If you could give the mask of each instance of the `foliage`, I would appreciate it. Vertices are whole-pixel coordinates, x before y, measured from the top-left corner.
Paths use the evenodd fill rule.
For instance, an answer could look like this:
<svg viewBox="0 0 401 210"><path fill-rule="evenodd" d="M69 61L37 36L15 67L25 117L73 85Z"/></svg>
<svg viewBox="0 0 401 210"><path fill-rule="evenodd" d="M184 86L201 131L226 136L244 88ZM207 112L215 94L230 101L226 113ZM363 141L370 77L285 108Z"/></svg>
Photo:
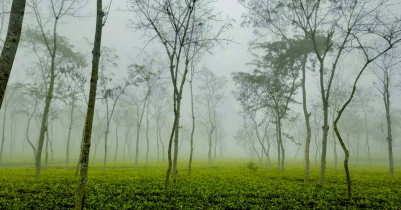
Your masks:
<svg viewBox="0 0 401 210"><path fill-rule="evenodd" d="M249 161L247 165L247 168L251 170L252 171L256 172L258 168L253 161Z"/></svg>
<svg viewBox="0 0 401 210"><path fill-rule="evenodd" d="M265 165L259 165L259 171L244 171L245 161L216 163L212 168L205 162L194 162L191 178L184 173L180 173L179 182L171 187L166 193L163 188L163 181L165 177L165 164L152 164L134 169L132 163L125 163L111 164L103 174L102 164L92 165L89 173L85 207L89 209L304 209L308 208L325 209L399 209L401 202L401 182L400 178L389 179L386 167L378 166L374 168L352 167L354 192L352 200L348 200L343 175L343 170L327 170L327 182L324 188L317 187L319 172L317 167L311 167L310 183L304 183L303 179L304 169L302 164L289 166L285 173L270 169ZM33 176L34 168L29 166L13 167L4 167L0 169L0 209L68 209L74 207L74 194L78 178L74 177L75 170L65 170L63 165L50 165L47 170L42 172L42 178L37 182ZM186 170L187 164L177 165L180 171Z"/></svg>

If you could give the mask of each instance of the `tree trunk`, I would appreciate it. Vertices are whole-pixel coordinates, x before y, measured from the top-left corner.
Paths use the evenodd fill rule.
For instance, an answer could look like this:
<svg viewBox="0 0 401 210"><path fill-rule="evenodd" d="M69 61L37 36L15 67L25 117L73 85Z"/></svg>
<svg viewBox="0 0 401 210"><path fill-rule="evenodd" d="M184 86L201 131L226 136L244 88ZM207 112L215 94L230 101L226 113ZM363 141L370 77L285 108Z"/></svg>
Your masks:
<svg viewBox="0 0 401 210"><path fill-rule="evenodd" d="M320 181L320 185L323 185L325 181L326 160L327 152L327 143L329 126L328 123L328 100L324 99L323 102L323 134L321 160L321 166Z"/></svg>
<svg viewBox="0 0 401 210"><path fill-rule="evenodd" d="M357 144L356 148L357 152L357 164L359 164L359 146L360 136L358 131L357 136Z"/></svg>
<svg viewBox="0 0 401 210"><path fill-rule="evenodd" d="M11 117L10 124L10 151L9 149L10 153L9 152L10 156L10 161L12 158L13 152L14 136L14 120L12 120L16 117L14 116L9 116ZM12 112L11 113L12 115Z"/></svg>
<svg viewBox="0 0 401 210"><path fill-rule="evenodd" d="M8 103L5 103L4 106L3 124L2 127L3 131L2 132L1 150L0 151L0 164L1 162L3 153L5 138L5 125L6 121L7 107Z"/></svg>
<svg viewBox="0 0 401 210"><path fill-rule="evenodd" d="M208 156L209 164L213 163L212 162L212 136L214 129L214 127L212 127L209 134L209 145L208 143L209 147Z"/></svg>
<svg viewBox="0 0 401 210"><path fill-rule="evenodd" d="M387 133L388 152L389 158L389 168L390 176L393 177L394 177L394 168L393 153L392 148L393 150L392 139L392 128L391 124L390 105L390 100L389 83L390 77L389 79L388 74L386 74L385 77L385 83L384 98L386 113Z"/></svg>
<svg viewBox="0 0 401 210"><path fill-rule="evenodd" d="M216 155L217 145L217 127L215 133L214 131L215 135L214 150L213 161L217 160L216 159ZM263 152L262 154L262 159L263 157Z"/></svg>
<svg viewBox="0 0 401 210"><path fill-rule="evenodd" d="M311 138L310 117L310 113L308 113L307 106L306 84L306 69L307 57L307 53L305 50L303 57L301 65L302 65L302 102L303 110L305 121L306 133L305 154L305 173L304 182L308 182L309 180L309 168L310 160L309 162L310 156L310 144ZM304 39L305 44L308 40L308 36L305 32Z"/></svg>
<svg viewBox="0 0 401 210"><path fill-rule="evenodd" d="M80 151L79 160L77 162L76 171L75 176L78 176L80 168L80 161L82 158L82 152L84 140L85 132L85 127L84 125L82 132L81 142L80 147Z"/></svg>
<svg viewBox="0 0 401 210"><path fill-rule="evenodd" d="M177 113L175 109L175 117L172 130L171 133L169 141L168 150L168 167L166 175L165 186L165 191L169 190L168 189L169 180L172 167L172 161L171 152L173 139L175 132L175 127L178 126L177 123Z"/></svg>
<svg viewBox="0 0 401 210"><path fill-rule="evenodd" d="M25 10L26 0L13 0L12 7L11 7L9 23L8 30L0 58L0 107L1 107L5 93L7 85L17 50L21 34Z"/></svg>
<svg viewBox="0 0 401 210"><path fill-rule="evenodd" d="M51 139L49 143L50 143L51 157L52 164L54 161L54 154L53 150L54 152L53 147L53 142L54 138L53 131L53 124L55 123L52 123L51 128Z"/></svg>
<svg viewBox="0 0 401 210"><path fill-rule="evenodd" d="M157 118L156 122L157 121L156 137L157 153L157 161L159 164L160 160L160 151L159 138L159 134L158 136L159 130L159 122Z"/></svg>
<svg viewBox="0 0 401 210"><path fill-rule="evenodd" d="M118 139L119 141L118 134L118 130L119 122L117 119L115 132L116 136L116 148L115 153L114 162L117 162L118 145Z"/></svg>
<svg viewBox="0 0 401 210"><path fill-rule="evenodd" d="M103 22L103 18L105 13L102 10L102 0L97 0L97 9L96 28L94 44L94 48L92 52L93 56L92 65L92 71L90 85L90 90L88 106L86 119L85 126L85 130L83 146L82 150L81 167L80 177L76 195L75 208L77 210L83 209L84 205L84 201L86 185L87 181L88 169L89 156L91 141L92 126L93 122L96 94L98 75L99 62L101 45L101 38Z"/></svg>
<svg viewBox="0 0 401 210"><path fill-rule="evenodd" d="M48 161L48 155L49 151L48 153L49 145L49 138L48 129L46 132L46 140L45 155L45 164L44 168L45 170L47 169ZM48 125L47 126L48 128Z"/></svg>
<svg viewBox="0 0 401 210"><path fill-rule="evenodd" d="M45 134L48 128L47 129L48 114L50 110L51 101L52 101L54 85L55 81L55 60L57 49L57 26L58 21L57 17L54 23L53 36L53 51L48 53L51 55L51 64L50 73L51 71L49 89L48 89L45 103L45 107L43 113L40 131L39 138L39 143L36 158L36 165L35 163L36 169L36 176L37 180L40 176L41 164L41 158ZM45 36L44 33L43 36Z"/></svg>
<svg viewBox="0 0 401 210"><path fill-rule="evenodd" d="M137 168L138 164L139 147L139 141L140 127L142 122L145 109L146 105L146 103L150 94L150 93L149 89L148 92L145 98L141 113L141 118L140 116L139 121L137 125L137 129L136 146L135 163L135 168Z"/></svg>
<svg viewBox="0 0 401 210"><path fill-rule="evenodd" d="M190 177L192 168L193 150L193 143L195 127L195 119L194 112L193 89L193 76L194 72L191 68L191 78L190 85L191 103L191 110L192 126L190 144L190 152L189 165L188 174Z"/></svg>
<svg viewBox="0 0 401 210"><path fill-rule="evenodd" d="M177 124L175 128L174 146L174 151L173 168L173 183L176 183L177 181L177 175L178 171L177 167L178 155L179 146L178 142L179 138L179 132L180 126L179 128L180 117L180 113L181 97L180 95L177 101L177 117L176 124Z"/></svg>
<svg viewBox="0 0 401 210"><path fill-rule="evenodd" d="M149 148L149 100L147 101L146 116L146 123L147 121L146 134L147 145L146 154L146 164L148 164Z"/></svg>
<svg viewBox="0 0 401 210"><path fill-rule="evenodd" d="M160 142L162 146L162 152L163 158L163 162L165 162L165 149L163 141L162 142L161 128L159 128L159 132L158 133Z"/></svg>
<svg viewBox="0 0 401 210"><path fill-rule="evenodd" d="M66 154L66 169L70 168L69 167L69 163L70 147L70 140L72 128L73 122L73 116L75 99L74 96L73 96L71 104L70 121L70 123L68 133L67 139Z"/></svg>
<svg viewBox="0 0 401 210"><path fill-rule="evenodd" d="M284 165L285 157L285 153L282 137L281 124L281 120L279 117L278 124L279 125L278 128L279 139L281 151L281 170L284 171L285 169Z"/></svg>
<svg viewBox="0 0 401 210"><path fill-rule="evenodd" d="M109 126L110 124L108 118L107 121L106 125L105 138L105 143L104 147L105 145L104 149L105 147L104 162L103 171L105 170L106 166L107 158L108 150L107 146L108 140Z"/></svg>
<svg viewBox="0 0 401 210"><path fill-rule="evenodd" d="M371 156L370 151L369 138L369 134L368 125L367 116L366 112L364 112L365 124L366 139L366 143L368 154L369 161L369 165L371 165Z"/></svg>

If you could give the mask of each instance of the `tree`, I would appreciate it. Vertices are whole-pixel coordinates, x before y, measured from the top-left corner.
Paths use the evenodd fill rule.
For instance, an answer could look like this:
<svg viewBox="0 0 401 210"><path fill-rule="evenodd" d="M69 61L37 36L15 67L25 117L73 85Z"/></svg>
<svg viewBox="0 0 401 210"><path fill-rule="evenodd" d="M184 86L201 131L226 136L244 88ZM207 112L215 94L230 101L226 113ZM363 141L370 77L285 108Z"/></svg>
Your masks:
<svg viewBox="0 0 401 210"><path fill-rule="evenodd" d="M142 65L133 64L128 66L129 72L133 75L137 75L137 83L138 85L142 84L142 87L136 87L141 90L132 91L130 97L136 107L137 115L137 119L136 126L137 124L136 141L135 163L135 167L138 167L139 150L140 132L141 127L143 118L146 110L149 110L149 101L154 87L159 80L161 75L163 71L163 64L154 58L149 59L144 61L145 65L141 66ZM149 138L147 138L147 155L149 150Z"/></svg>
<svg viewBox="0 0 401 210"><path fill-rule="evenodd" d="M166 175L165 190L167 190L172 166L173 168L173 182L175 183L177 179L178 138L179 136L179 122L181 106L181 101L188 70L189 59L185 60L185 67L183 72L179 71L181 60L184 55L186 45L190 49L190 44L209 45L216 42L217 38L211 39L200 39L196 40L192 39L194 33L197 27L193 19L195 12L198 17L203 17L206 23L217 21L218 14L213 13L209 6L214 1L206 0L192 0L188 1L178 0L159 0L155 1L139 0L126 0L129 4L129 10L136 14L137 21L131 21L133 28L143 30L145 34L151 41L156 39L160 41L164 48L168 58L172 84L174 91L173 97L174 121L170 138L168 150L168 157L169 163ZM174 160L171 159L171 150L174 137ZM225 24L217 31L225 31L230 25ZM214 28L210 25L209 32Z"/></svg>
<svg viewBox="0 0 401 210"><path fill-rule="evenodd" d="M364 119L365 129L365 133L366 147L368 154L369 163L371 166L371 152L369 138L370 129L369 128L369 121L368 119L369 113L372 113L374 109L373 108L372 104L374 101L374 100L371 89L361 89L359 92L359 93L357 101L362 110Z"/></svg>
<svg viewBox="0 0 401 210"><path fill-rule="evenodd" d="M25 11L26 0L13 0L12 7L11 6L10 16L7 35L4 44L0 58L0 106L2 105L3 99L6 89L9 78L16 54L21 34L22 27ZM4 20L4 16L2 16L2 23L0 33L0 36L2 31ZM5 1L2 2L3 10L3 14L4 12L5 4L4 6Z"/></svg>
<svg viewBox="0 0 401 210"><path fill-rule="evenodd" d="M211 71L205 68L199 73L198 79L200 82L199 88L204 91L198 95L198 101L201 106L206 108L200 116L200 122L204 125L207 132L208 138L208 160L209 164L213 163L212 147L213 145L212 139L218 123L220 119L218 109L224 99L224 95L222 92L227 82L227 80L223 77L218 77Z"/></svg>
<svg viewBox="0 0 401 210"><path fill-rule="evenodd" d="M386 139L388 147L389 165L389 172L391 177L394 177L394 171L393 148L393 141L392 126L391 113L392 109L391 107L392 99L393 95L397 95L397 78L399 75L399 63L401 62L397 56L399 52L393 49L383 54L375 63L375 65L372 70L376 77L379 82L379 84L375 87L382 97L385 109L385 116L387 127L387 132Z"/></svg>
<svg viewBox="0 0 401 210"><path fill-rule="evenodd" d="M1 144L0 153L0 164L1 162L4 148L4 144L6 137L5 139L5 135L6 127L5 129L6 122L7 108L9 104L12 100L15 93L17 92L18 88L19 87L11 87L9 93L4 96L4 105L2 105L3 111L4 111L2 129L3 129L2 134ZM12 144L11 139L10 140L10 144ZM11 131L12 133L12 130Z"/></svg>
<svg viewBox="0 0 401 210"><path fill-rule="evenodd" d="M75 0L68 2L64 0L59 1L51 0L50 8L51 12L51 19L54 21L52 34L45 32L45 28L47 21L43 21L42 16L39 9L40 5L40 1L36 0L30 0L32 1L28 4L33 10L40 32L35 38L39 40L43 44L47 54L51 58L50 65L50 78L48 82L47 94L44 108L39 137L39 144L36 157L36 178L39 178L40 174L41 166L41 158L44 140L45 140L45 133L48 129L47 126L48 116L53 95L54 87L56 76L56 59L57 55L61 49L58 49L60 41L57 33L57 29L58 23L60 19L66 16L74 16L83 6L87 0Z"/></svg>
<svg viewBox="0 0 401 210"><path fill-rule="evenodd" d="M356 4L362 2L356 2L353 4L353 8L360 7L355 20L358 25L359 26L352 31L348 30L347 34L351 36L352 41L358 46L354 48L363 56L364 60L353 83L352 90L347 100L340 109L334 122L334 127L338 140L339 140L345 154L344 165L347 180L348 196L351 197L351 179L348 165L349 151L345 145L337 126L337 124L345 110L352 100L355 94L357 84L362 74L370 64L388 52L398 44L401 40L401 29L400 20L391 13L388 9L390 5L385 5L386 2L380 1L377 7L369 8L365 8L362 3L362 7ZM362 19L368 23L377 23L372 26L371 24L361 24L360 19ZM373 36L374 40L372 43L372 38L368 36Z"/></svg>
<svg viewBox="0 0 401 210"><path fill-rule="evenodd" d="M305 175L304 180L305 182L309 181L309 154L311 137L310 118L311 113L308 111L306 87L306 71L308 68L308 59L313 68L310 69L314 71L315 61L311 55L314 51L312 41L307 31L309 26L308 24L312 17L314 11L314 7L308 7L313 1L300 1L290 0L278 1L270 0L266 1L252 0L238 0L239 3L245 7L248 11L243 17L242 26L251 26L255 28L254 34L255 33L259 39L264 39L265 35L267 35L260 30L266 30L271 34L288 42L298 42L298 48L294 48L297 52L296 58L300 64L302 75L301 85L302 89L302 104L305 123L306 136L305 147ZM315 34L315 40L318 44L317 49L321 50L323 41L325 37ZM306 5L307 7L303 14L296 14L300 11L298 7ZM296 29L301 28L301 33ZM294 33L293 37L289 36Z"/></svg>
<svg viewBox="0 0 401 210"><path fill-rule="evenodd" d="M108 15L108 11L103 11L102 0L97 0L96 10L97 14L96 19L96 28L95 32L94 45L92 53L93 54L92 65L92 70L90 82L90 90L89 94L87 114L85 124L83 139L82 154L80 158L81 169L80 172L80 176L76 194L75 207L76 210L83 209L84 205L85 192L87 180L88 170L89 156L91 141L91 137L93 121L97 88L98 75L101 46L102 29L105 24L107 20ZM108 6L108 10L110 10L111 4L111 0Z"/></svg>
<svg viewBox="0 0 401 210"><path fill-rule="evenodd" d="M169 111L171 110L171 101L169 100L170 96L168 92L168 90L166 86L166 83L157 83L154 88L152 96L154 98L152 103L151 104L153 111L152 116L154 119L156 123L156 135L157 145L158 163L160 159L160 153L159 148L161 144L162 155L162 159L164 163L165 159L165 147L162 136L162 130L165 124L167 116L169 115Z"/></svg>
<svg viewBox="0 0 401 210"><path fill-rule="evenodd" d="M108 138L110 123L113 117L114 112L118 101L125 91L128 86L131 85L132 79L135 78L135 74L129 74L129 78L125 79L119 84L115 84L114 86L110 86L110 82L114 79L111 77L115 74L107 75L105 71L108 65L107 59L113 59L114 67L118 67L116 66L115 59L119 57L114 54L115 49L103 48L102 52L104 52L103 57L101 57L100 63L101 67L101 71L99 76L100 82L100 90L99 94L101 94L101 98L103 103L106 107L106 119L105 136L104 140L105 148L103 171L106 167L108 143Z"/></svg>
<svg viewBox="0 0 401 210"><path fill-rule="evenodd" d="M236 100L240 102L242 107L242 117L244 121L243 128L249 138L252 133L255 132L257 140L262 148L262 154L259 160L261 163L263 158L264 153L268 161L269 167L271 167L270 157L269 153L270 149L270 143L268 137L267 129L269 125L270 119L268 107L264 107L262 108L257 105L261 103L261 99L256 94L254 91L257 87L257 85L252 83L242 83L238 90L233 92L236 96ZM268 144L267 150L264 145L265 138ZM264 135L259 129L259 127L262 127L264 131ZM255 131L249 131L249 129L253 130Z"/></svg>
<svg viewBox="0 0 401 210"><path fill-rule="evenodd" d="M252 73L239 72L233 74L233 78L236 83L241 86L253 86L253 96L258 97L259 101L255 100L249 107L255 109L266 107L271 111L274 118L274 122L276 126L278 157L278 168L284 169L284 161L285 153L282 138L282 122L287 116L289 108L289 103L295 103L294 96L299 85L297 81L299 73L300 65L292 50L294 46L290 42L282 41L267 43L262 44L258 47L266 51L266 55L260 57L255 54L255 58L250 65L256 66Z"/></svg>

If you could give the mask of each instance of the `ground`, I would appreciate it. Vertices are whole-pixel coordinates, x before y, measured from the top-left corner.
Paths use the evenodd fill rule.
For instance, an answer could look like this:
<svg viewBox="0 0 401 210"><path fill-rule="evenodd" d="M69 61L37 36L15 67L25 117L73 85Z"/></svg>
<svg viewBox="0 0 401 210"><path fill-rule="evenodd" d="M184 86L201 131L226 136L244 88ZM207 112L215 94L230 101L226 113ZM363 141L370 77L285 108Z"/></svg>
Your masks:
<svg viewBox="0 0 401 210"><path fill-rule="evenodd" d="M163 163L140 163L141 167L134 168L132 163L109 163L104 173L101 163L90 166L89 178L85 205L86 209L303 209L307 208L328 209L354 209L358 208L381 209L401 209L401 179L397 177L390 179L386 166L376 166L372 167L351 165L351 173L353 192L353 197L350 201L347 197L345 174L341 166L337 169L330 165L328 166L326 184L322 187L318 186L319 169L316 165L311 168L311 182L304 184L303 179L304 172L302 163L296 164L287 164L285 172L278 171L275 164L271 169L265 164L255 164L259 168L255 171L247 169L247 161L234 161L218 162L210 166L205 162L194 162L191 178L187 173L186 161L182 160L179 169L179 176L177 184L171 186L168 192L164 192L164 182L167 164ZM37 181L34 177L35 171L33 166L5 167L0 168L0 209L69 209L74 207L74 194L76 189L77 179L73 168L66 170L63 165L50 165L46 170L42 171L41 178Z"/></svg>

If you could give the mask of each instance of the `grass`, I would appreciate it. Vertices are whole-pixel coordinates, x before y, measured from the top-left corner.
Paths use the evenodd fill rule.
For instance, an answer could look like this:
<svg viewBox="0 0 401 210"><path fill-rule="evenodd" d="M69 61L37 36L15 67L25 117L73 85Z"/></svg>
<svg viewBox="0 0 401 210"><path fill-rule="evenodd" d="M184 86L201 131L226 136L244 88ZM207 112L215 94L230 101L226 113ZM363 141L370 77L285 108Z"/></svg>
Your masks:
<svg viewBox="0 0 401 210"><path fill-rule="evenodd" d="M326 183L323 188L318 186L319 172L318 167L312 167L310 182L305 184L303 180L303 164L288 164L285 173L264 165L256 164L259 169L255 171L247 168L247 162L243 161L223 162L216 163L211 166L204 162L194 162L192 176L187 175L186 165L180 165L178 183L170 186L169 192L163 191L166 168L166 164L151 163L146 167L144 162L136 170L131 163L109 163L104 173L101 164L90 166L89 179L85 207L89 209L303 209L307 208L328 209L355 209L359 208L378 209L401 209L401 179L397 177L393 179L389 178L386 167L377 167L373 168L363 167L351 168L351 174L353 182L353 199L347 199L345 180L342 168L335 171L330 165L327 171ZM43 171L40 180L35 180L33 166L9 167L0 168L0 209L69 209L74 207L74 197L77 181L74 169L66 170L63 165L50 165L47 170Z"/></svg>

